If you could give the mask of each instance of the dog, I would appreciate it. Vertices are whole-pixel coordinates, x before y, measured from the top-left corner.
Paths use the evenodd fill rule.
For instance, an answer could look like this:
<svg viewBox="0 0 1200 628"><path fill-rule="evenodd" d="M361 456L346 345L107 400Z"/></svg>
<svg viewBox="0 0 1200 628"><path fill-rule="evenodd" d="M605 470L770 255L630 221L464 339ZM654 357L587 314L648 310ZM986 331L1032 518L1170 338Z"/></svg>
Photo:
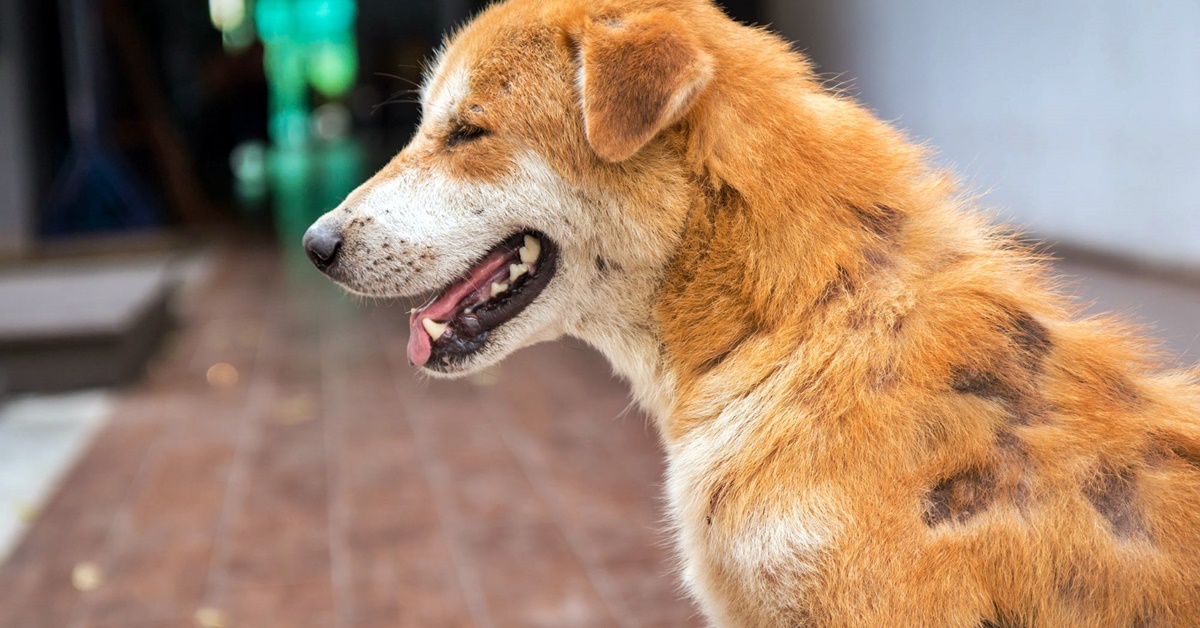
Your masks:
<svg viewBox="0 0 1200 628"><path fill-rule="evenodd" d="M981 216L950 175L931 166L924 150L846 96L825 86L805 59L774 34L734 22L707 0L511 0L489 7L450 39L433 61L420 94L424 117L413 139L387 166L311 227L303 243L316 266L351 292L377 297L438 295L410 314L409 360L431 376L461 376L495 364L519 348L569 334L603 352L657 426L668 458L665 495L685 586L713 626L1200 626L1200 385L1196 372L1164 370L1153 346L1116 317L1086 317L1060 292L1042 255Z"/></svg>

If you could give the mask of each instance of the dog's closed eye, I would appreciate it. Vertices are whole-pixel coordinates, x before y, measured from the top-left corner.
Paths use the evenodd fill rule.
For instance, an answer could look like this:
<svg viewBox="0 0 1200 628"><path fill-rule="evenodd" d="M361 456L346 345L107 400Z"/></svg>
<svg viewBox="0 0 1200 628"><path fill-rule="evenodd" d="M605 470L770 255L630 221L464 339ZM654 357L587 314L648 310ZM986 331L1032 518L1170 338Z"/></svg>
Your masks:
<svg viewBox="0 0 1200 628"><path fill-rule="evenodd" d="M466 123L459 123L453 127L447 135L445 141L445 147L450 148L476 140L488 134L488 130L477 125Z"/></svg>

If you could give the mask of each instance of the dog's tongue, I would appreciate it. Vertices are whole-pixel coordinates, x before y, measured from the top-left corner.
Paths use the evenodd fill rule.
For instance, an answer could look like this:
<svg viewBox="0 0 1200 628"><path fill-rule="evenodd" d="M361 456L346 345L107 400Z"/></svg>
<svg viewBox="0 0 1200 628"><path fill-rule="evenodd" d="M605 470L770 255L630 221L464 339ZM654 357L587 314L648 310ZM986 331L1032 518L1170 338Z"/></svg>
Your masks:
<svg viewBox="0 0 1200 628"><path fill-rule="evenodd" d="M441 323L449 322L456 316L464 300L477 291L481 301L490 295L490 284L494 277L507 267L514 252L503 247L492 253L471 269L466 277L453 284L426 305L413 311L410 316L410 334L407 347L408 358L414 365L423 366L428 362L431 354L432 339L422 322L427 319Z"/></svg>

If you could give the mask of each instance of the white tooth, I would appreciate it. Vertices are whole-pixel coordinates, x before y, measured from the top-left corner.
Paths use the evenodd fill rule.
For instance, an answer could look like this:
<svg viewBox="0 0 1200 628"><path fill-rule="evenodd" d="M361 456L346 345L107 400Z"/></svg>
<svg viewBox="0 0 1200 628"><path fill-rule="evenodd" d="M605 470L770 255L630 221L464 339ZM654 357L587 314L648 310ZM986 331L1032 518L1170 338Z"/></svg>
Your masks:
<svg viewBox="0 0 1200 628"><path fill-rule="evenodd" d="M509 284L505 283L501 283L493 282L491 286L491 296L495 296L504 292L509 288Z"/></svg>
<svg viewBox="0 0 1200 628"><path fill-rule="evenodd" d="M509 266L509 273L510 283L514 281L521 276L527 273L529 269L528 265L523 263L524 264L514 264Z"/></svg>
<svg viewBox="0 0 1200 628"><path fill-rule="evenodd" d="M540 242L537 238L527 235L524 238L524 246L519 249L520 260L526 265L531 264L539 258L541 247Z"/></svg>
<svg viewBox="0 0 1200 628"><path fill-rule="evenodd" d="M433 341L437 340L445 333L448 323L439 323L427 318L422 320L422 324L424 328L430 336Z"/></svg>

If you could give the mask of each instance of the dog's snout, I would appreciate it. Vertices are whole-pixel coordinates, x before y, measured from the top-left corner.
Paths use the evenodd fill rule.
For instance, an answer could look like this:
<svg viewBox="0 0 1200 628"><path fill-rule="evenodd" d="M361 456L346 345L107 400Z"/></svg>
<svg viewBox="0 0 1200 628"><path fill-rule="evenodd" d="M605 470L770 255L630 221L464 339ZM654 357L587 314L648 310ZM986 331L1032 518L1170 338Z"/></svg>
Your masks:
<svg viewBox="0 0 1200 628"><path fill-rule="evenodd" d="M303 240L303 247L308 257L318 269L327 273L336 262L343 243L340 230L331 227L320 221L310 227L305 234Z"/></svg>

